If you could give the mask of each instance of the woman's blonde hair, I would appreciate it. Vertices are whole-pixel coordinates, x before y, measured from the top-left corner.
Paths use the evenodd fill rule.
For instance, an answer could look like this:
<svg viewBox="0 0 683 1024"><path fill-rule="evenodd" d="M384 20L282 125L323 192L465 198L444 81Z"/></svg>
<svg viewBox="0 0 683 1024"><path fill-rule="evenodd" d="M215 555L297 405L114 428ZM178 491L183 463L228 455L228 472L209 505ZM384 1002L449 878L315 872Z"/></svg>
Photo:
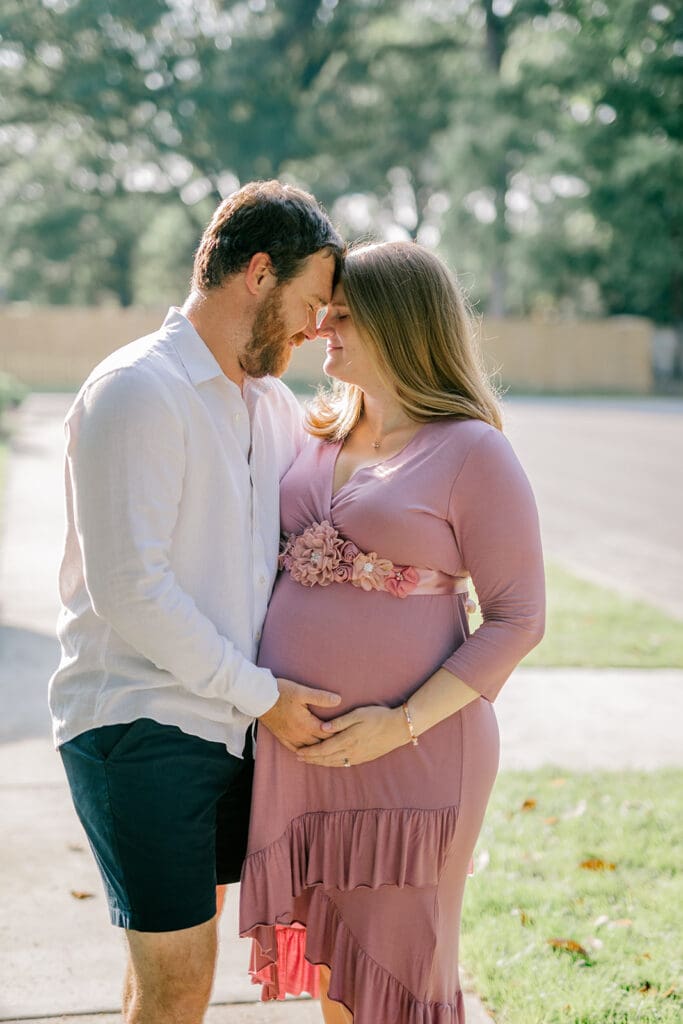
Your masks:
<svg viewBox="0 0 683 1024"><path fill-rule="evenodd" d="M394 393L406 414L417 423L446 417L477 418L501 429L502 422L498 396L483 365L468 309L455 279L439 257L415 243L393 242L353 247L346 256L341 279L351 317L367 346L384 384ZM329 389L322 389L307 409L306 426L310 433L328 440L342 440L355 428L364 407L361 388L339 380Z"/></svg>

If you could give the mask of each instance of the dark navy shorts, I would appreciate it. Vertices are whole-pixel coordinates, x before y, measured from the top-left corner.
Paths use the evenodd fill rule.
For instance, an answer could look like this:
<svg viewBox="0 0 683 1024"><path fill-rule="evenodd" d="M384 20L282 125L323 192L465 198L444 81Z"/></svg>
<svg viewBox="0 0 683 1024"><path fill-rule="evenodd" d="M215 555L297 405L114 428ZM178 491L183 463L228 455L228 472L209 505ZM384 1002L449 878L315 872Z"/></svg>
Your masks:
<svg viewBox="0 0 683 1024"><path fill-rule="evenodd" d="M103 880L113 925L138 931L161 932L184 929L208 921L216 914L215 885L239 880L246 851L253 772L250 732L247 737L244 761L230 754L223 744L207 741L145 718L128 724L105 726L85 732L59 747L76 810L88 837Z"/></svg>

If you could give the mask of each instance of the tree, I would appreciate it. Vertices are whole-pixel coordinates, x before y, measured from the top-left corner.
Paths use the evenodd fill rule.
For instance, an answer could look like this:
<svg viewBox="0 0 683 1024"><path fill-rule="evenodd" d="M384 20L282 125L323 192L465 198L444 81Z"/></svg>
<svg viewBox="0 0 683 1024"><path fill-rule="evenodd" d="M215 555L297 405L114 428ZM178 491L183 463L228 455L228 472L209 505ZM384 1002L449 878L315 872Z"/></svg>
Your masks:
<svg viewBox="0 0 683 1024"><path fill-rule="evenodd" d="M164 277L176 289L207 213L218 199L249 178L279 175L311 188L330 208L346 233L416 238L445 252L489 311L634 312L665 320L681 318L680 173L681 15L654 0L437 0L144 0L5 0L0 10L0 199L5 225L0 286L7 297L55 302L146 301Z"/></svg>

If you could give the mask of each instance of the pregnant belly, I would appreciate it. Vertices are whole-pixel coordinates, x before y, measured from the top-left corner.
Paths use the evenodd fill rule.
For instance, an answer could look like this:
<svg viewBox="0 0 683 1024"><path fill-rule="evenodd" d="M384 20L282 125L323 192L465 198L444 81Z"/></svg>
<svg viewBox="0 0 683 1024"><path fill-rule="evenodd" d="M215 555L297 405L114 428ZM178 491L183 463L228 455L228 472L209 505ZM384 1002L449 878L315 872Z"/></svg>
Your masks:
<svg viewBox="0 0 683 1024"><path fill-rule="evenodd" d="M339 693L343 704L329 713L328 717L335 717L342 711L370 703L383 703L393 706L408 696L445 661L466 637L461 598L445 596L416 596L399 599L385 593L367 592L346 584L307 588L293 581L288 574L282 574L276 583L263 630L258 663L271 669L275 675Z"/></svg>

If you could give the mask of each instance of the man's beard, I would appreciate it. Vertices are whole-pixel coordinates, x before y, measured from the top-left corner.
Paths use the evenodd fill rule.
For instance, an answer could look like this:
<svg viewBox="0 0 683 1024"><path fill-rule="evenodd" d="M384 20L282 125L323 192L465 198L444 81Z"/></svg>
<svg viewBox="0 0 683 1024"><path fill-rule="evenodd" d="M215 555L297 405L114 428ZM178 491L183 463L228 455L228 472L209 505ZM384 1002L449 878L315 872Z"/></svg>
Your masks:
<svg viewBox="0 0 683 1024"><path fill-rule="evenodd" d="M240 366L250 376L258 378L268 375L280 376L286 370L291 358L290 340L286 335L284 320L282 310L282 299L278 286L262 302L256 313L252 329L251 337L240 357Z"/></svg>

